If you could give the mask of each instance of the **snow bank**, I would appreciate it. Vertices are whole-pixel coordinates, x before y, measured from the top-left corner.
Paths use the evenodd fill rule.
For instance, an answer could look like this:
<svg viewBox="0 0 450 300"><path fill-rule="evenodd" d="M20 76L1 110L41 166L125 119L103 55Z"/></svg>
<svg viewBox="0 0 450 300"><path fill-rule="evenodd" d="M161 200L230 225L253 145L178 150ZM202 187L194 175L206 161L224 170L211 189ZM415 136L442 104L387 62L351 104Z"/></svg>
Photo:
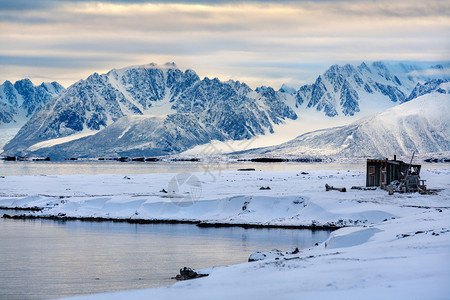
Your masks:
<svg viewBox="0 0 450 300"><path fill-rule="evenodd" d="M208 277L189 281L179 282L169 287L76 297L72 299L175 299L182 295L184 299L326 299L447 299L450 292L450 209L440 212L436 210L425 211L409 216L384 222L369 228L343 228L338 230L328 241L310 249L303 250L296 254L282 254L274 250L266 259L253 262L213 269Z"/></svg>
<svg viewBox="0 0 450 300"><path fill-rule="evenodd" d="M390 196L383 190L365 191L349 189L354 185L363 185L365 180L364 171L354 170L292 172L259 171L253 172L232 171L212 174L194 174L201 184L201 196L189 202L191 189L180 189L172 194L169 184L175 174L64 176L12 176L0 177L0 206L15 207L41 207L43 211L28 213L37 216L112 217L125 219L174 220L190 220L211 223L275 225L321 225L352 226L336 230L325 243L294 253L273 250L269 255L258 255L258 261L211 269L208 277L176 283L171 287L87 296L75 299L175 299L183 295L183 299L296 299L352 299L356 298L373 299L447 299L450 291L450 167L422 170L422 178L427 179L428 188L440 189L437 195L397 194ZM338 187L346 187L348 192L325 191L325 183ZM271 190L259 190L263 186L270 186Z"/></svg>
<svg viewBox="0 0 450 300"><path fill-rule="evenodd" d="M10 176L1 179L5 187L0 195L0 206L29 208L34 207L43 208L40 212L29 213L37 217L112 218L131 220L201 222L207 224L246 224L264 226L290 226L337 227L376 223L410 214L415 209L407 206L399 206L394 203L404 201L406 195L388 196L386 192L378 190L372 191L350 190L351 185L361 185L365 180L363 172L356 170L345 170L341 171L323 171L295 172L263 171L249 172L229 171L214 175L201 173L192 174L198 186L179 186L175 192L172 183L177 174L119 175L100 175L22 176L18 177ZM326 183L335 186L346 186L348 192L344 193L333 191L326 192L324 187ZM428 196L421 196L420 201L426 200ZM268 185L271 190L260 190ZM407 200L416 203L415 197ZM431 197L429 205L434 205Z"/></svg>
<svg viewBox="0 0 450 300"><path fill-rule="evenodd" d="M337 248L350 247L358 245L365 243L375 234L381 230L377 228L346 228L332 233L330 237L326 243L325 242L325 247L330 249Z"/></svg>

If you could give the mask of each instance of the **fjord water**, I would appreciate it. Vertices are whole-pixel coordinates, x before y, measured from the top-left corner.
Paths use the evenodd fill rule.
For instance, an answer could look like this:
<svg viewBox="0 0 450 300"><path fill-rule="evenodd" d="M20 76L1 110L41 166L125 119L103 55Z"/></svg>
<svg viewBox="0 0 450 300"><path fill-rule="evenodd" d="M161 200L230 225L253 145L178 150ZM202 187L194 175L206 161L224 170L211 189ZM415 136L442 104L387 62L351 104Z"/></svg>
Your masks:
<svg viewBox="0 0 450 300"><path fill-rule="evenodd" d="M363 169L365 166L365 162L361 163L310 163L294 162L272 163L242 162L222 162L218 161L190 162L180 161L174 162L170 161L154 162L128 162L106 161L59 161L55 162L39 161L18 161L12 162L0 160L0 176L41 175L75 175L106 174L139 174L162 173L203 172L203 173L236 170L242 168L253 168L257 170L271 171L306 170L325 170L348 169Z"/></svg>
<svg viewBox="0 0 450 300"><path fill-rule="evenodd" d="M245 229L236 227L222 228L202 228L187 224L130 224L126 223L36 220L13 220L0 218L0 299L44 299L131 289L148 288L169 285L176 282L170 278L177 274L182 267L205 268L246 262L250 254L256 251L268 251L275 249L286 251L294 247L305 248L325 240L330 234L326 231L295 230L285 229ZM166 162L110 162L76 161L52 162L12 162L0 161L0 176L40 175L103 174L130 174L225 171L241 168L254 168L258 170L295 170L337 168L333 165L294 163L272 164L244 162L238 163ZM14 214L10 211L0 211L0 217L3 213Z"/></svg>
<svg viewBox="0 0 450 300"><path fill-rule="evenodd" d="M202 228L189 224L135 224L108 222L63 221L41 220L15 220L0 218L0 299L47 299L77 295L163 286L175 283L171 277L176 275L181 267L205 268L246 262L250 254L256 251L268 251L275 248L286 251L293 247L306 248L324 240L330 235L328 231L295 230L287 229L247 229L235 227L221 228ZM0 215L6 213L14 215L14 211L0 211Z"/></svg>

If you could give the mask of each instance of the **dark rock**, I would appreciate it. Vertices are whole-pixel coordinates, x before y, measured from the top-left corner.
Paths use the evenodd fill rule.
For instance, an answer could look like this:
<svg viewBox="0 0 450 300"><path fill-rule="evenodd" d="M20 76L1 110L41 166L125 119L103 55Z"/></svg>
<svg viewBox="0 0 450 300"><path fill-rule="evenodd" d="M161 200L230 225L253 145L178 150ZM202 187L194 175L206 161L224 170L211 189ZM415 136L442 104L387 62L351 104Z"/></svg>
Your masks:
<svg viewBox="0 0 450 300"><path fill-rule="evenodd" d="M287 160L280 158L279 158L255 158L250 160L253 162L283 162Z"/></svg>
<svg viewBox="0 0 450 300"><path fill-rule="evenodd" d="M180 269L180 274L175 277L171 278L173 279L182 280L186 280L198 278L208 276L208 274L199 274L198 272L191 268L187 267L182 267L184 268Z"/></svg>
<svg viewBox="0 0 450 300"><path fill-rule="evenodd" d="M172 161L179 162L197 162L201 160L198 158L175 158L173 159L172 160Z"/></svg>
<svg viewBox="0 0 450 300"><path fill-rule="evenodd" d="M145 158L144 157L140 157L138 158L133 158L132 161L143 162L145 161Z"/></svg>
<svg viewBox="0 0 450 300"><path fill-rule="evenodd" d="M158 158L154 157L149 157L151 158L146 158L145 161L148 162L155 162L159 160Z"/></svg>
<svg viewBox="0 0 450 300"><path fill-rule="evenodd" d="M187 267L183 267L185 268L180 269L180 275L185 278L190 279L190 278L194 278L199 274L192 269Z"/></svg>
<svg viewBox="0 0 450 300"><path fill-rule="evenodd" d="M346 188L345 187L343 188L336 188L332 186L330 186L327 184L325 185L326 191L335 190L342 192L346 192Z"/></svg>

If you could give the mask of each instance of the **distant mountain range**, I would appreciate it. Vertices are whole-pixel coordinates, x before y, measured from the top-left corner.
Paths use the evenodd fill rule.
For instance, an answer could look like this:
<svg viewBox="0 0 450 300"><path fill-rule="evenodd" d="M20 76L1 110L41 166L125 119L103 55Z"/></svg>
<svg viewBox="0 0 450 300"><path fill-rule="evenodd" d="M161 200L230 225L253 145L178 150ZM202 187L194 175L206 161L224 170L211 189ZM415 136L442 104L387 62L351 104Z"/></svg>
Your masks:
<svg viewBox="0 0 450 300"><path fill-rule="evenodd" d="M387 98L394 103L403 103L406 99L412 87L417 83L417 79L411 76L405 78L402 71L397 75L384 64L381 62L376 62L368 66L365 62L356 67L349 65L341 66L335 65L331 66L324 74L318 77L314 84L302 86L297 93L297 102L299 106L305 103L307 108L314 107L318 110L323 110L326 115L332 117L340 114L352 116L360 111L364 102L373 101L375 97L379 99ZM408 68L403 65L398 65L401 67Z"/></svg>
<svg viewBox="0 0 450 300"><path fill-rule="evenodd" d="M407 102L384 111L361 119L349 125L306 133L286 143L276 146L246 151L245 154L260 155L323 155L349 157L363 157L372 156L389 157L394 154L403 155L409 155L413 152L426 153L450 151L450 82L443 80L432 80L422 84L418 84L410 95L418 96Z"/></svg>
<svg viewBox="0 0 450 300"><path fill-rule="evenodd" d="M281 125L287 120L294 120L313 110L323 113L323 118L362 116L381 111L413 99L436 87L432 80L422 86L417 84L437 76L427 74L421 66L375 62L371 64L332 66L312 84L303 86L298 91L284 85L278 92L269 87L261 87L253 90L244 83L205 78L201 80L193 70L180 71L172 62L161 66L153 64L116 69L101 75L96 73L76 83L65 90L56 83L51 84L54 88L43 108L37 111L4 148L4 155L24 155L47 156L58 159L71 157L126 156L150 156L180 153L197 145L205 144L211 141L245 140L260 135L272 133L275 125ZM428 66L428 70L448 70L448 65ZM441 72L441 79L448 79L448 72ZM3 96L8 82L2 85Z"/></svg>

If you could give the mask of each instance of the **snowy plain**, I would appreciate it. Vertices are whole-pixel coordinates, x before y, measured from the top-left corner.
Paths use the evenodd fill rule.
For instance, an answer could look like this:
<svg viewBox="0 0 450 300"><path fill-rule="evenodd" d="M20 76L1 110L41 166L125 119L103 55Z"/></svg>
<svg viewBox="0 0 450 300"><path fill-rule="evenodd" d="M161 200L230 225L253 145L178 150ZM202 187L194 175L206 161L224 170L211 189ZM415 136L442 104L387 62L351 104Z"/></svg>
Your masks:
<svg viewBox="0 0 450 300"><path fill-rule="evenodd" d="M312 299L346 299L360 297L366 299L447 299L450 294L450 165L439 165L422 170L422 178L427 180L428 188L440 190L436 195L402 194L389 195L383 190L352 190L351 186L365 186L365 172L362 167L358 169L337 168L333 170L307 170L289 171L230 171L175 174L89 175L0 176L0 207L40 207L42 211L28 213L37 216L83 217L158 220L173 220L211 223L283 226L347 226L337 230L323 243L295 254L286 254L287 249L279 249L284 255L276 257L270 255L264 260L210 269L208 277L176 283L170 287L86 296L78 299L175 299L183 295L183 299L227 299L234 297L241 299L297 299L301 297ZM347 188L347 192L325 191L325 184ZM273 249L260 249L267 252Z"/></svg>

